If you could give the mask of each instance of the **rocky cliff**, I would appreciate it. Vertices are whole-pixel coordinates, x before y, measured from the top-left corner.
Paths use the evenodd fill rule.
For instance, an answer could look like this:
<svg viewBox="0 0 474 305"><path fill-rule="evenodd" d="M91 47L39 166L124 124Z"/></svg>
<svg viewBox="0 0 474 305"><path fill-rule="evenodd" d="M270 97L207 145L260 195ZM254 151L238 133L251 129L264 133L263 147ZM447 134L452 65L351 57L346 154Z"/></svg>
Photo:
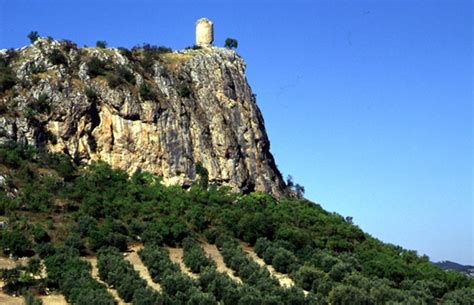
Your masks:
<svg viewBox="0 0 474 305"><path fill-rule="evenodd" d="M245 63L234 51L220 48L191 49L174 52L166 49L147 46L132 49L78 48L73 42L39 39L33 44L18 50L1 51L1 63L2 83L0 87L0 142L15 141L68 154L78 162L88 163L94 160L103 160L130 173L138 168L159 174L167 184L189 185L197 178L196 165L199 161L208 172L210 181L241 191L265 191L277 196L282 194L284 183L272 157L263 119L244 74Z"/></svg>

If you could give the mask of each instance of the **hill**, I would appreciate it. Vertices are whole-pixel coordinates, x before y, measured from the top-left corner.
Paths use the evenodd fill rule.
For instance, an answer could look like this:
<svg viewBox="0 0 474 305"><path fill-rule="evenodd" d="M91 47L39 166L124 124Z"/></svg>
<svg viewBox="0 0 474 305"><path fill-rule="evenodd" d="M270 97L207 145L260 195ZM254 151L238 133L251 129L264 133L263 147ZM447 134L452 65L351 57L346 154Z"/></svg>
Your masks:
<svg viewBox="0 0 474 305"><path fill-rule="evenodd" d="M457 263L449 261L443 261L434 263L433 264L445 270L452 270L460 272L465 274L471 277L474 277L474 266L468 265L464 265Z"/></svg>
<svg viewBox="0 0 474 305"><path fill-rule="evenodd" d="M130 176L126 172L99 161L87 166L75 165L69 157L12 144L0 148L0 171L1 175L0 212L4 220L1 232L1 244L4 254L16 257L40 257L46 266L47 279L36 279L28 268L19 266L16 273L4 271L5 291L16 294L31 290L40 295L48 290L59 290L72 304L113 304L113 298L91 275L89 267L79 258L98 255L99 278L119 290L129 286L134 291L122 292L133 304L242 304L384 304L389 302L403 304L473 304L474 281L457 272L444 271L430 263L428 257L418 256L416 252L378 241L339 215L326 212L318 205L303 199L283 196L279 201L264 193L234 193L228 188L210 184L202 178L186 190L179 186L167 186L161 183L161 178L146 172L137 171ZM139 274L124 276L132 271L118 251L128 251L131 244L144 244L140 257L152 277L163 288L160 292L146 290ZM243 282L234 280L206 260L203 242L217 245L225 263ZM180 271L179 267L170 262L165 246L184 248L183 262L198 276L190 277ZM251 256L247 256L245 251L253 251L278 272L287 275L296 285L287 289ZM154 299L157 303L142 303L145 298ZM192 303L191 299L205 303ZM239 240L250 247L240 245Z"/></svg>
<svg viewBox="0 0 474 305"><path fill-rule="evenodd" d="M27 304L47 303L46 295L74 304L95 305L120 304L149 305L238 304L474 304L474 281L457 272L442 270L415 252L377 240L340 215L326 211L319 205L300 197L301 190L292 185L285 185L271 155L262 117L244 75L245 62L233 51L219 48L193 48L173 52L166 48L147 45L131 49L78 48L73 42L39 38L31 45L19 50L3 50L0 59L0 235L3 289L0 300L24 294Z"/></svg>

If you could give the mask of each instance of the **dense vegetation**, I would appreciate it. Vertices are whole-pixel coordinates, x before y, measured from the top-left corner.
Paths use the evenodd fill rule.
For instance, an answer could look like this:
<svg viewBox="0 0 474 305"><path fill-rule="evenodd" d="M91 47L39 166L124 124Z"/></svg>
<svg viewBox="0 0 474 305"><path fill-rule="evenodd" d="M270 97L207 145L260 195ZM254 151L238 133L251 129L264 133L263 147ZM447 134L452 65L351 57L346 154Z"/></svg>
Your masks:
<svg viewBox="0 0 474 305"><path fill-rule="evenodd" d="M42 257L48 271L48 279L40 283L36 281L19 281L32 273L22 269L1 273L10 290L23 292L41 285L60 290L73 304L114 304L113 300L103 285L92 279L88 263L80 259L80 255L99 253L101 276L116 287L136 285L138 292L124 292L123 296L137 304L139 299L162 299L165 304L212 304L218 301L227 304L330 304L384 304L388 302L416 304L473 304L474 282L460 273L442 270L431 264L426 256L418 256L415 252L378 241L338 214L326 212L317 204L294 197L283 198L278 201L263 193L236 194L223 187L208 184L204 168L200 181L187 190L174 186L166 187L160 183L160 178L139 170L129 177L124 171L111 169L106 163L98 162L86 167L78 167L67 157L12 144L0 146L0 215L8 225L0 231L0 245L5 255ZM163 295L156 295L139 280L117 251L125 251L130 243L140 240L146 245L140 254L151 275L163 288ZM219 274L203 254L196 240L204 238L217 244L227 263L244 281L244 285L238 285L225 275ZM238 239L253 245L258 255L278 270L291 276L298 286L293 289L283 289L265 270L246 257L239 245ZM186 264L201 276L196 281L180 272L178 267L172 263L162 245L184 245ZM121 266L120 276L110 269L110 263ZM302 294L303 289L309 292L308 297Z"/></svg>
<svg viewBox="0 0 474 305"><path fill-rule="evenodd" d="M97 252L98 261L97 262L100 278L111 286L116 288L120 297L126 302L132 302L132 304L137 305L146 304L150 302L150 304L159 304L162 302L161 295L148 287L145 281L140 276L130 263L124 260L122 255L117 249L112 247L113 248L103 248Z"/></svg>

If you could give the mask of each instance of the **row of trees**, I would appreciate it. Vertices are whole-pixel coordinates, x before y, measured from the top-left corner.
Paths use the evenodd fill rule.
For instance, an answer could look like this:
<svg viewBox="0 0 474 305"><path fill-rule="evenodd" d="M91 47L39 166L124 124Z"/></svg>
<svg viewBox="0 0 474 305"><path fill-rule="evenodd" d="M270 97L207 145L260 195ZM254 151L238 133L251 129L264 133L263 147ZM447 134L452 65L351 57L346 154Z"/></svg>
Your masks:
<svg viewBox="0 0 474 305"><path fill-rule="evenodd" d="M185 264L191 271L195 273L199 273L205 269L211 267L216 267L215 262L209 257L205 253L197 241L189 237L184 239L182 243L183 249L183 260Z"/></svg>
<svg viewBox="0 0 474 305"><path fill-rule="evenodd" d="M133 305L161 304L163 300L160 293L148 287L146 282L133 267L129 262L125 261L122 254L115 248L101 248L97 254L97 264L99 271L99 277L111 286L115 287L120 297L126 302L132 302Z"/></svg>
<svg viewBox="0 0 474 305"><path fill-rule="evenodd" d="M116 301L107 291L106 287L91 277L91 265L85 261L80 259L79 252L74 249L66 247L57 248L54 254L46 257L45 262L47 269L49 284L52 288L56 288L60 290L70 304L84 305L116 305Z"/></svg>
<svg viewBox="0 0 474 305"><path fill-rule="evenodd" d="M185 190L176 186L165 186L160 183L160 178L144 172L138 171L131 176L104 163L95 163L78 172L68 157L48 154L28 147L14 146L0 146L0 162L8 171L8 176L0 188L0 213L8 218L8 228L1 231L1 243L5 252L20 255L36 252L44 257L53 254L53 244L65 244L79 252L92 254L105 244L124 250L131 239L141 239L148 245L180 245L187 236L205 236L210 241L219 240L218 236L224 234L253 243L262 257L280 271L287 271L301 287L327 298L336 285L355 286L352 282L344 282L353 272L372 282L382 280L388 287L404 294L417 295L425 292L438 301L453 291L474 287L473 281L459 273L445 272L431 264L427 258L397 246L382 243L368 235L339 215L324 211L320 206L305 200L291 197L276 200L263 193L237 194L211 184L205 187L199 182ZM253 266L240 270L241 274L252 274ZM267 242L258 242L265 237ZM41 205L48 208L35 208Z"/></svg>
<svg viewBox="0 0 474 305"><path fill-rule="evenodd" d="M171 262L168 251L158 246L150 244L147 244L139 253L140 258L147 267L150 274L153 280L161 285L163 293L164 304L168 305L203 304L217 304L216 297L211 293L202 291L199 285L199 283L180 271L179 266Z"/></svg>
<svg viewBox="0 0 474 305"><path fill-rule="evenodd" d="M270 297L280 304L318 304L319 300L315 296L311 295L305 296L302 290L295 287L289 288L285 288L281 287L278 280L272 276L266 268L262 267L246 255L240 246L237 240L221 234L216 240L216 244L222 255L226 264L237 273L244 283L253 287L260 293L254 297L264 300L268 297Z"/></svg>

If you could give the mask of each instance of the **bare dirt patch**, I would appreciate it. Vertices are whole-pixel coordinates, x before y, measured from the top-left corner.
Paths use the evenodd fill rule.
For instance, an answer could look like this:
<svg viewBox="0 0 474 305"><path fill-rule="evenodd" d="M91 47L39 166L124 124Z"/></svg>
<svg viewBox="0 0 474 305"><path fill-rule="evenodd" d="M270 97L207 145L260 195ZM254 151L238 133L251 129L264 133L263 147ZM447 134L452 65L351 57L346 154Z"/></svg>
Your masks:
<svg viewBox="0 0 474 305"><path fill-rule="evenodd" d="M271 265L267 265L254 251L252 247L251 247L247 244L241 241L241 245L244 251L257 263L262 267L266 267L269 272L276 278L277 278L280 283L281 287L286 287L288 288L294 286L294 281L287 275L276 271Z"/></svg>
<svg viewBox="0 0 474 305"><path fill-rule="evenodd" d="M24 304L24 300L23 297L14 297L6 294L2 291L0 291L0 304L11 305L22 305ZM0 284L3 288L3 282L0 282Z"/></svg>
<svg viewBox="0 0 474 305"><path fill-rule="evenodd" d="M92 268L91 274L94 279L103 284L107 287L108 292L113 296L118 303L118 305L127 305L132 304L123 301L118 294L116 290L112 288L106 283L101 280L98 274L97 262L97 258L95 257L84 257L86 258L82 258L87 261L91 264Z"/></svg>
<svg viewBox="0 0 474 305"><path fill-rule="evenodd" d="M216 264L217 268L217 271L223 273L227 275L235 281L241 285L242 281L238 276L235 276L233 270L227 267L221 254L215 245L214 245L207 243L201 243L201 245L203 249L206 253L208 255L213 259Z"/></svg>
<svg viewBox="0 0 474 305"><path fill-rule="evenodd" d="M183 261L183 248L165 247L169 250L170 256L171 261L179 265L182 272L186 274L195 279L197 279L198 275L194 273L191 272L186 266Z"/></svg>
<svg viewBox="0 0 474 305"><path fill-rule="evenodd" d="M65 298L62 294L58 294L54 293L55 294L52 294L44 296L40 296L40 298L43 302L43 305L65 305L69 304L67 303Z"/></svg>
<svg viewBox="0 0 474 305"><path fill-rule="evenodd" d="M143 247L142 245L135 245L130 248L131 252L127 253L125 259L131 263L136 271L140 274L140 277L144 279L150 287L158 291L161 291L161 287L158 283L154 282L148 271L147 267L144 265L139 256L138 253Z"/></svg>

